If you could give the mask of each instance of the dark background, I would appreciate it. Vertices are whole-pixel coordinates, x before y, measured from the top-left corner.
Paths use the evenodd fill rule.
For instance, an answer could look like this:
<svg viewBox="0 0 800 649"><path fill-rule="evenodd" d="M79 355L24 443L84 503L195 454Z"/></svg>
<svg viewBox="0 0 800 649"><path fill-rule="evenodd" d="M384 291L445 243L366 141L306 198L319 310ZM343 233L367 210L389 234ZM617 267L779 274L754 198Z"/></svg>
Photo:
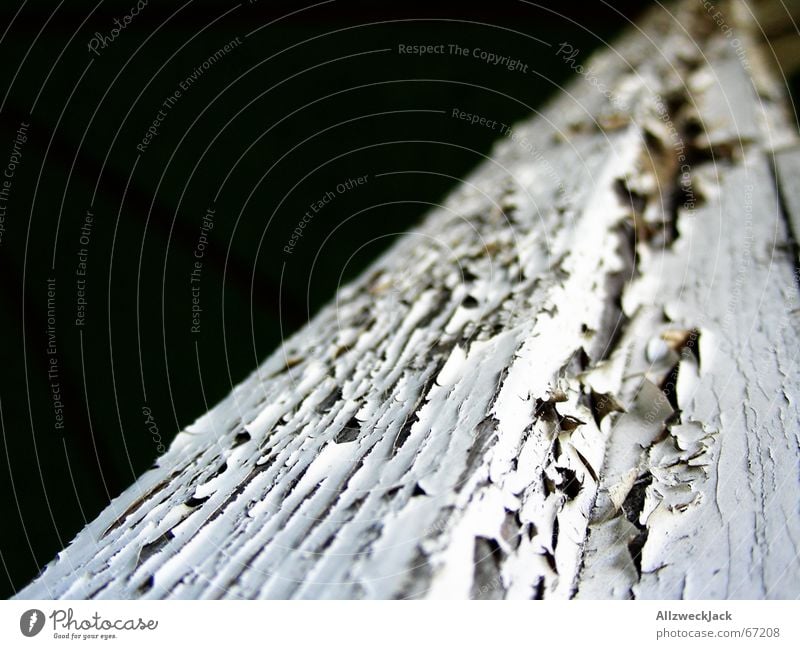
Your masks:
<svg viewBox="0 0 800 649"><path fill-rule="evenodd" d="M6 167L20 123L30 123L11 191L0 250L0 423L2 430L0 582L5 597L24 585L90 520L154 461L159 449L142 409L148 407L164 443L220 399L333 295L339 283L352 277L453 187L454 182L480 162L500 133L451 118L453 106L511 124L542 104L571 73L556 50L562 40L580 49L579 62L645 8L644 2L529 3L501 0L473 4L332 2L278 19L303 7L302 3L152 1L97 57L86 48L95 31L106 34L137 2L27 2L5 0L0 11L0 94L0 167ZM527 74L489 65L471 57L398 55L399 44L455 43L517 58L529 65ZM158 133L143 155L135 149L166 98L207 58L238 35L243 43L204 72L166 115ZM55 278L55 334L65 428L57 430L47 369L47 279ZM192 334L190 278L203 215L213 203L217 212L202 266L200 334ZM367 184L338 196L312 220L290 256L282 250L308 205L346 179L369 174ZM85 325L75 326L77 251L88 248ZM80 229L89 208L95 216L89 245L80 246ZM427 174L374 175L399 170L425 170Z"/></svg>

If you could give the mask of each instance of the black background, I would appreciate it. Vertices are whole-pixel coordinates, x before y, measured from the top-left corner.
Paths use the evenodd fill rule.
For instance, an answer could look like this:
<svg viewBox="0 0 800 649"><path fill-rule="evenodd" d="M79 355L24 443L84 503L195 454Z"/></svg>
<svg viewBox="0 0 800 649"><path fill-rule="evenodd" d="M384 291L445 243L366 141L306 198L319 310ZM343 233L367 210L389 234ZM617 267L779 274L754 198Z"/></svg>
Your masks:
<svg viewBox="0 0 800 649"><path fill-rule="evenodd" d="M3 462L0 472L2 595L14 594L114 497L150 465L159 452L142 410L149 407L164 443L215 403L333 295L339 283L352 277L480 162L500 133L451 118L454 106L507 124L522 119L551 96L572 72L556 51L558 42L570 41L582 61L645 8L644 2L529 3L507 0L471 4L331 2L281 18L304 7L301 3L151 2L98 56L86 48L95 31L107 34L136 2L32 2L4 1L0 16L3 105L0 109L0 166L5 167L20 123L30 124L11 192L0 251L0 402ZM398 44L459 44L517 58L529 65L527 73L491 66L472 57L399 55ZM238 36L242 44L211 66L167 113L159 132L142 155L135 149L164 101L211 54ZM56 344L65 428L56 430L47 366L47 279L56 279ZM204 212L213 203L217 212L200 279L201 333L192 334L190 276ZM282 250L308 205L347 179L366 174L368 183L338 196L311 221L290 256ZM80 229L88 208L95 218L89 245L85 326L76 327L76 272ZM429 171L377 177L387 171Z"/></svg>

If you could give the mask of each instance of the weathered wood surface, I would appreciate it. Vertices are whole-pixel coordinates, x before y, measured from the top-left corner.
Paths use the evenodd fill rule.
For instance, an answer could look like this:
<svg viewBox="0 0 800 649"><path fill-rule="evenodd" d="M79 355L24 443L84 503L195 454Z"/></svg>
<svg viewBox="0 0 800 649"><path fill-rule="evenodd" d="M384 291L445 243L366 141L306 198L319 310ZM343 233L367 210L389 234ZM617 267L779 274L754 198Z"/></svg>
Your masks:
<svg viewBox="0 0 800 649"><path fill-rule="evenodd" d="M165 455L76 538L19 597L30 598L376 598L419 597L532 598L793 598L800 595L798 284L787 210L797 219L797 140L785 111L785 97L760 60L745 5L719 5L749 53L745 63L700 2L684 2L671 15L662 10L590 62L592 78L579 76L541 115L517 126L480 168L414 232L407 235L217 406L178 436ZM775 175L789 174L779 197Z"/></svg>

